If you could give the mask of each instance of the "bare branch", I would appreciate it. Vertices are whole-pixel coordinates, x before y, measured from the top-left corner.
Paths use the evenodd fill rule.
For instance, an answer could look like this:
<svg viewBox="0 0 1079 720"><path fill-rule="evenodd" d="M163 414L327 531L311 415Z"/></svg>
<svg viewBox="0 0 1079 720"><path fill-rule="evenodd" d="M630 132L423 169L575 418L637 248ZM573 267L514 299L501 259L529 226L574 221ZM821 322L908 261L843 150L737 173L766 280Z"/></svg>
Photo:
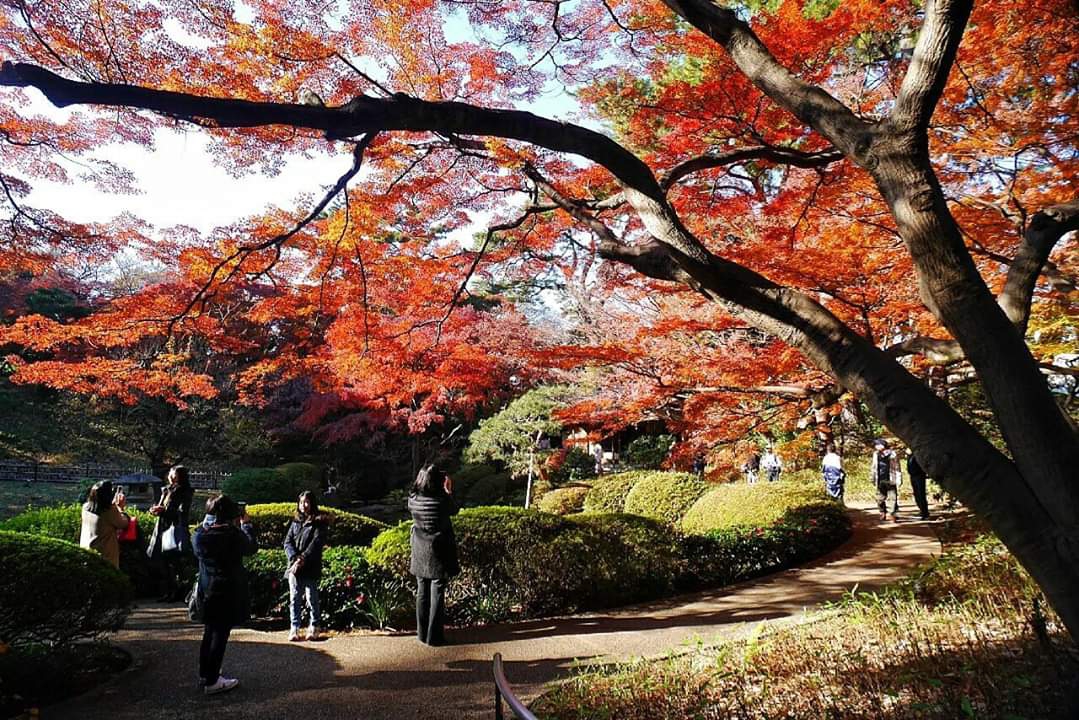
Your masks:
<svg viewBox="0 0 1079 720"><path fill-rule="evenodd" d="M758 146L738 149L720 153L710 154L688 160L674 167L659 184L666 192L676 183L688 175L707 169L726 166L751 160L761 160L803 168L819 168L841 159L843 155L835 150L808 153L789 148L773 146Z"/></svg>
<svg viewBox="0 0 1079 720"><path fill-rule="evenodd" d="M925 17L914 51L912 62L904 79L895 105L890 116L890 123L898 132L920 132L926 129L943 90L973 5L973 0L929 0L926 6Z"/></svg>
<svg viewBox="0 0 1079 720"><path fill-rule="evenodd" d="M1004 288L998 298L999 303L1010 320L1025 334L1035 285L1055 244L1066 233L1079 229L1079 199L1049 207L1033 215L1027 228L1023 241L1015 258L1011 263Z"/></svg>
<svg viewBox="0 0 1079 720"><path fill-rule="evenodd" d="M825 91L798 78L782 65L734 10L722 6L712 0L664 0L665 4L685 20L725 48L732 59L750 81L776 103L790 112L807 125L822 134L846 156L857 162L865 158L871 143L873 126L854 115L849 108Z"/></svg>

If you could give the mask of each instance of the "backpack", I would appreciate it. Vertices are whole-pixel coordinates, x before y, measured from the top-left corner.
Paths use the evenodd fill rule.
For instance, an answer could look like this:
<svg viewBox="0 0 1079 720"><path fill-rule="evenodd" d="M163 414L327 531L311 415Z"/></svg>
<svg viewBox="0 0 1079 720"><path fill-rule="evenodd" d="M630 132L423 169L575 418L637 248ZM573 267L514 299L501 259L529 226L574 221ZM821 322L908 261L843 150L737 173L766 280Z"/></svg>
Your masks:
<svg viewBox="0 0 1079 720"><path fill-rule="evenodd" d="M892 484L891 475L891 456L887 451L877 453L876 466L876 485L881 486Z"/></svg>

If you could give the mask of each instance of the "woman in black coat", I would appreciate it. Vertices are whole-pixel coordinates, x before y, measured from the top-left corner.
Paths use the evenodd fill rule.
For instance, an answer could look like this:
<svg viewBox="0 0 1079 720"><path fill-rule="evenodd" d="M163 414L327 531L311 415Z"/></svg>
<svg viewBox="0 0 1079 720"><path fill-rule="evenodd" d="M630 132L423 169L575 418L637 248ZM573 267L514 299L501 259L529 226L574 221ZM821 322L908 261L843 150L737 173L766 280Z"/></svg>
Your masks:
<svg viewBox="0 0 1079 720"><path fill-rule="evenodd" d="M460 571L451 514L456 510L452 497L452 481L439 467L430 464L419 471L408 500L408 508L414 518L410 536L411 554L410 571L417 579L417 636L420 641L433 646L445 644L444 629L444 602L446 586L450 578Z"/></svg>
<svg viewBox="0 0 1079 720"><path fill-rule="evenodd" d="M318 588L322 572L322 555L327 530L325 518L321 515L313 493L305 491L299 495L296 514L291 522L284 541L284 547L289 565L287 573L290 591L290 615L291 625L288 640L299 641L303 639L300 633L302 614L305 598L310 618L306 640L319 640L320 612Z"/></svg>
<svg viewBox="0 0 1079 720"><path fill-rule="evenodd" d="M245 512L241 515L240 506L225 494L209 499L206 506L207 515L202 525L196 530L192 542L195 555L199 561L199 591L203 599L203 620L205 627L200 651L199 672L206 694L214 694L232 689L239 684L238 680L219 675L227 642L232 628L247 620L249 609L246 571L243 566L242 556L255 554L257 546L253 528Z"/></svg>
<svg viewBox="0 0 1079 720"><path fill-rule="evenodd" d="M156 567L160 577L161 589L161 601L169 602L181 599L183 590L180 578L182 555L191 552L190 527L190 509L194 494L189 478L188 469L181 464L171 468L168 474L168 484L163 488L159 501L148 510L157 518L147 548L147 555ZM163 539L170 531L176 544L175 548L163 549Z"/></svg>

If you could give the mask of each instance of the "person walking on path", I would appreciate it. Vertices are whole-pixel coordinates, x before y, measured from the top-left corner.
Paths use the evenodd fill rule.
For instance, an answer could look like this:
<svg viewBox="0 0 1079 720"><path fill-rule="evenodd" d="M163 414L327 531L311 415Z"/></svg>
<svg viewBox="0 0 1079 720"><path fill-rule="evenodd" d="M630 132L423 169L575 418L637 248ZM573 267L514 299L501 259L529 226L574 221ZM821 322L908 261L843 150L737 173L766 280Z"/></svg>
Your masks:
<svg viewBox="0 0 1079 720"><path fill-rule="evenodd" d="M147 555L155 565L160 578L161 590L160 601L171 602L180 599L182 595L182 584L180 576L182 556L191 552L191 543L189 531L190 519L190 509L195 490L190 486L188 469L182 465L176 465L168 472L168 484L163 489L159 501L148 510L157 518L147 548Z"/></svg>
<svg viewBox="0 0 1079 720"><path fill-rule="evenodd" d="M240 506L225 494L210 498L206 505L207 518L194 534L192 545L199 564L198 586L202 597L204 630L199 657L199 675L206 695L211 695L231 690L239 684L239 680L220 675L221 666L231 629L247 620L249 611L247 580L242 557L256 553L257 543L253 528L246 513L241 514Z"/></svg>
<svg viewBox="0 0 1079 720"><path fill-rule="evenodd" d="M901 468L894 451L889 448L886 441L882 439L877 439L874 444L875 449L871 459L870 477L876 488L876 498L881 520L890 519L894 522L898 520L898 491L901 484Z"/></svg>
<svg viewBox="0 0 1079 720"><path fill-rule="evenodd" d="M287 573L290 595L290 613L291 627L288 639L294 642L302 639L300 631L305 599L310 618L306 640L319 640L319 628L321 622L318 587L322 572L322 554L325 543L326 521L321 515L313 493L304 490L299 496L296 513L291 522L284 541L284 547L289 565Z"/></svg>
<svg viewBox="0 0 1079 720"><path fill-rule="evenodd" d="M782 463L778 455L772 447L768 447L760 462L761 469L765 474L769 482L775 482L779 480L782 470Z"/></svg>
<svg viewBox="0 0 1079 720"><path fill-rule="evenodd" d="M930 518L926 488L927 478L927 474L918 462L912 449L908 448L907 453L907 469L911 484L911 490L922 520L927 520Z"/></svg>
<svg viewBox="0 0 1079 720"><path fill-rule="evenodd" d="M822 474L826 491L831 497L837 500L842 504L844 500L845 474L842 464L842 460L834 445L829 443L826 448L826 452L822 460Z"/></svg>
<svg viewBox="0 0 1079 720"><path fill-rule="evenodd" d="M408 499L408 507L413 519L410 540L411 554L410 571L417 579L416 605L417 635L420 642L433 646L444 645L445 591L449 580L460 571L456 542L451 516L456 509L452 496L452 481L440 467L430 464L419 471Z"/></svg>
<svg viewBox="0 0 1079 720"><path fill-rule="evenodd" d="M594 471L596 476L601 476L604 472L604 451L601 444L597 443L593 451L594 461Z"/></svg>
<svg viewBox="0 0 1079 720"><path fill-rule="evenodd" d="M97 483L90 489L87 500L82 509L81 520L80 546L97 551L109 562L119 568L119 544L118 533L127 529L133 519L125 513L126 501L123 492L117 492L111 481L105 480Z"/></svg>
<svg viewBox="0 0 1079 720"><path fill-rule="evenodd" d="M755 449L743 464L741 469L745 476L747 484L756 484L761 466L761 456Z"/></svg>

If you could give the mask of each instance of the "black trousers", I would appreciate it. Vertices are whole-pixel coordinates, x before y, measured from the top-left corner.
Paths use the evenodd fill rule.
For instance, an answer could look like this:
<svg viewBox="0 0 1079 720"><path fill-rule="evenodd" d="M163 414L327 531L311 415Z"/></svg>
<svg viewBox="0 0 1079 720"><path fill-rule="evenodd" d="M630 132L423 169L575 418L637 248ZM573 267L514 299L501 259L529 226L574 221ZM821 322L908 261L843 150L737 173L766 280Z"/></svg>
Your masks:
<svg viewBox="0 0 1079 720"><path fill-rule="evenodd" d="M927 480L925 476L910 475L912 492L915 502L919 509L921 517L924 519L929 517L928 505L926 488Z"/></svg>
<svg viewBox="0 0 1079 720"><path fill-rule="evenodd" d="M448 580L437 578L417 578L416 608L417 626L417 636L420 641L430 645L445 645L444 626L445 604L445 591Z"/></svg>
<svg viewBox="0 0 1079 720"><path fill-rule="evenodd" d="M231 625L223 625L207 624L204 628L204 633L200 649L199 664L199 675L208 686L217 683L228 639L232 629Z"/></svg>

